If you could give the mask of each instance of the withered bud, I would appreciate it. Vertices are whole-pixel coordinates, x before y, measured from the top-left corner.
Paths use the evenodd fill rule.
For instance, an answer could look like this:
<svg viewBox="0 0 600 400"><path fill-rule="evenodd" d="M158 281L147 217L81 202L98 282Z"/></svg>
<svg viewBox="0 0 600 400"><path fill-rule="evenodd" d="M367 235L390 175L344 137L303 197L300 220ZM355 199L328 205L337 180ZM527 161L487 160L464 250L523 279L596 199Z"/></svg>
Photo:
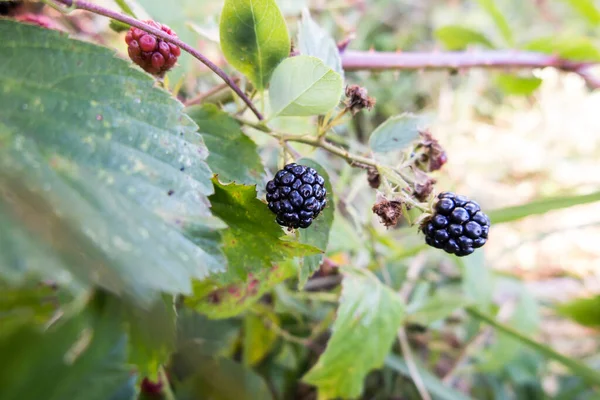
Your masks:
<svg viewBox="0 0 600 400"><path fill-rule="evenodd" d="M395 200L387 200L385 197L378 195L378 198L372 209L373 213L379 216L382 224L387 227L394 226L397 224L402 216L402 202Z"/></svg>
<svg viewBox="0 0 600 400"><path fill-rule="evenodd" d="M374 105L375 105L376 101L374 98L368 96L368 92L366 88L355 85L351 85L346 87L345 93L348 98L345 102L347 109L351 111L353 115L354 115L363 109L371 110Z"/></svg>
<svg viewBox="0 0 600 400"><path fill-rule="evenodd" d="M376 189L380 187L381 183L381 178L379 173L377 169L372 167L368 169L367 174L367 179L370 186L372 188Z"/></svg>
<svg viewBox="0 0 600 400"><path fill-rule="evenodd" d="M436 180L432 178L428 178L423 182L416 182L414 189L413 194L418 200L422 202L426 201L429 196L433 190L434 185L436 182Z"/></svg>
<svg viewBox="0 0 600 400"><path fill-rule="evenodd" d="M445 151L438 141L433 137L431 133L427 131L420 132L421 140L414 150L422 150L423 154L416 163L417 167L427 172L439 170L447 161L447 155Z"/></svg>
<svg viewBox="0 0 600 400"><path fill-rule="evenodd" d="M294 43L292 41L290 45L290 50L289 57L294 57L300 55L300 54L299 50L297 50Z"/></svg>

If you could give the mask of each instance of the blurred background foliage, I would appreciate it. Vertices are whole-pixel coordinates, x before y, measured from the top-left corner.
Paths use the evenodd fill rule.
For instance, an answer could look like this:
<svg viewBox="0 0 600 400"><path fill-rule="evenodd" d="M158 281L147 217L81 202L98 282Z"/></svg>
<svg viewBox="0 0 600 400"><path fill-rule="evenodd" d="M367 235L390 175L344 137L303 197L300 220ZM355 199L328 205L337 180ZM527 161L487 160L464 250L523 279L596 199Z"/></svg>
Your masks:
<svg viewBox="0 0 600 400"><path fill-rule="evenodd" d="M321 163L329 174L337 206L325 262L301 292L289 271L297 268L292 261L282 262L276 274L261 275L227 286L199 282L189 307L179 308L175 329L164 328L165 320L175 326L172 297L148 311L131 304L116 306L112 294L68 291L51 285L14 287L2 281L0 347L3 360L0 399L18 398L33 379L42 382L26 398L41 398L43 390L54 391L54 376L70 376L53 398L130 398L136 394L135 377L123 366L124 359L137 366L138 378L162 379L156 365L168 360L167 373L180 399L317 399L315 388L300 380L316 364L330 337L340 293L340 270L371 270L378 279L364 286L375 291L383 283L402 294L405 331L424 385L433 399L599 399L600 255L600 93L589 89L579 75L545 68L516 71L474 69L371 72L346 72L346 83L365 86L378 103L372 111L359 113L347 124L336 129L334 138L357 153L366 153L370 132L389 117L407 111L428 115L432 132L449 154L449 162L435 176L439 190L452 190L477 200L492 217L492 231L485 249L461 261L425 248L418 233L404 224L387 231L370 211L375 198L364 173L321 151L299 145L295 149ZM447 0L279 0L294 38L301 9L309 8L314 19L338 41L352 36L349 48L358 50L435 52L448 50L531 49L577 60L600 61L600 12L593 0ZM218 16L223 2L188 0L169 1L140 0L127 2L140 19L152 18L169 25L182 37L229 72L218 46ZM394 343L381 368L370 372L359 385L364 399L421 399L399 344ZM122 34L110 31L108 20L77 11L68 17L44 9L75 37L113 47L126 57ZM183 103L210 90L221 81L187 55L168 77L167 85ZM380 331L373 329L358 339L348 331L349 346L331 362L339 362L340 373L352 374L352 362L370 362L361 352L369 352ZM251 130L248 135L256 142L267 171L276 171L281 150L276 142ZM69 355L83 340L87 355L49 377L43 359ZM113 379L104 386L117 388L107 396L81 393L83 383L100 376ZM305 132L312 120L281 117L273 123L291 132ZM31 327L44 325L65 314L70 321L43 335ZM217 95L204 99L232 110L236 105L232 97ZM28 358L10 352L15 338L31 349ZM245 301L241 308L229 307L227 296L242 293ZM120 332L123 324L130 326L128 352ZM47 299L69 306L57 312ZM12 383L16 391L3 395L2 388ZM96 1L117 10L113 1ZM86 335L90 328L103 334ZM388 307L389 301L372 307Z"/></svg>

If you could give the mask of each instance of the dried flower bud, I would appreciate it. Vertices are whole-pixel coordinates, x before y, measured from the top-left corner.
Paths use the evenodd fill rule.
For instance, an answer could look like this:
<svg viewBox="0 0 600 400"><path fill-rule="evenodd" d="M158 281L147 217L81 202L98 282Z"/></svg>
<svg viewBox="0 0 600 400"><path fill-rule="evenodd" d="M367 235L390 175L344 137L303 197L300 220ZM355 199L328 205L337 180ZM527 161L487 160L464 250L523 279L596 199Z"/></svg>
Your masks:
<svg viewBox="0 0 600 400"><path fill-rule="evenodd" d="M447 155L444 149L428 130L423 132L420 132L421 138L420 143L416 146L415 151L420 150L422 151L422 156L416 161L416 166L422 170L428 172L439 170L447 161Z"/></svg>
<svg viewBox="0 0 600 400"><path fill-rule="evenodd" d="M345 93L348 98L345 103L347 108L354 115L363 109L371 110L374 105L375 105L376 101L374 98L368 96L368 92L366 88L355 85L351 85L346 87L346 91Z"/></svg>
<svg viewBox="0 0 600 400"><path fill-rule="evenodd" d="M370 186L371 187L375 189L379 188L381 184L381 178L379 173L377 169L375 168L369 168L367 172L367 179Z"/></svg>
<svg viewBox="0 0 600 400"><path fill-rule="evenodd" d="M427 200L427 199L433 190L434 185L436 182L436 180L432 178L428 178L423 182L416 182L414 189L413 194L415 198L422 202Z"/></svg>
<svg viewBox="0 0 600 400"><path fill-rule="evenodd" d="M395 200L388 200L384 197L378 194L378 198L372 209L373 213L379 216L382 224L387 227L394 226L397 224L402 216L402 202Z"/></svg>

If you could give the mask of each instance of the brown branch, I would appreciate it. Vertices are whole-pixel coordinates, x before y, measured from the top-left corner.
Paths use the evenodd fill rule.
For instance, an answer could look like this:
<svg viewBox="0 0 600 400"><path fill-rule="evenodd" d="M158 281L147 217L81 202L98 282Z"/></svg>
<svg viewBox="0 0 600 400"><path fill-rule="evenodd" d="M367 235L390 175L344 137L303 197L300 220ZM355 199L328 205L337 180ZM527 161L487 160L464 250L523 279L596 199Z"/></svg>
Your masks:
<svg viewBox="0 0 600 400"><path fill-rule="evenodd" d="M591 88L600 88L600 78L593 76L589 70L596 62L576 61L566 60L557 56L534 52L513 50L472 51L456 52L387 52L355 51L347 50L342 52L342 66L346 71L367 70L407 70L485 68L506 69L538 68L551 67L564 71L576 73L582 77Z"/></svg>
<svg viewBox="0 0 600 400"><path fill-rule="evenodd" d="M204 64L223 80L248 106L254 113L259 120L264 120L262 115L246 95L226 73L202 54L192 47L178 38L170 35L143 22L131 17L105 8L90 2L82 0L55 0L56 2L75 9L85 10L96 14L105 16L110 18L138 28L150 33L166 41L174 44L187 52Z"/></svg>

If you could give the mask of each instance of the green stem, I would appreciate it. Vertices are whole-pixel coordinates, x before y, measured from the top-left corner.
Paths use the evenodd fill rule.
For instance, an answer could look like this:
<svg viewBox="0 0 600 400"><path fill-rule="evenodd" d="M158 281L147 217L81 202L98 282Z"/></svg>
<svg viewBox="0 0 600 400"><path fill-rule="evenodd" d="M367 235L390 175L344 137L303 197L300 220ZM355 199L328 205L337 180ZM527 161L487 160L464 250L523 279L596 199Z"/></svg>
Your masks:
<svg viewBox="0 0 600 400"><path fill-rule="evenodd" d="M490 325L500 331L514 338L539 352L547 357L559 362L571 370L574 374L595 385L600 385L600 372L593 369L576 359L570 358L559 353L549 347L537 342L521 333L511 327L498 322L495 318L483 313L474 307L466 307L466 312L473 317L482 321Z"/></svg>

